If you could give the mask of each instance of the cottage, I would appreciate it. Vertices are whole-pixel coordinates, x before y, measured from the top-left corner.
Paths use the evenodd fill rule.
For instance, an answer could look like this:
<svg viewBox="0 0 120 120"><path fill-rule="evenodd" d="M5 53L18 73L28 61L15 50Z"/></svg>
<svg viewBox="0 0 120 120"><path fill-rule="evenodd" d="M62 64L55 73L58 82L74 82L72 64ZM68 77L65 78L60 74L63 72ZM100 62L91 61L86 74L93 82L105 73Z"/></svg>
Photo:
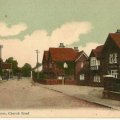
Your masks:
<svg viewBox="0 0 120 120"><path fill-rule="evenodd" d="M87 57L85 53L84 52L84 51L79 52L78 48L64 48L66 47L62 44L60 44L59 48L49 48L49 50L48 51L44 51L43 59L42 63L43 67L43 71L45 75L46 73L46 78L49 78L61 80L69 80L73 81L77 80L77 77L76 76L80 70L80 66L84 65L84 61L86 60ZM85 56L85 60L84 59Z"/></svg>
<svg viewBox="0 0 120 120"><path fill-rule="evenodd" d="M77 80L77 84L80 85L87 85L88 75L88 61L87 63L88 57L84 51L81 51L77 53L78 55L75 61L75 79Z"/></svg>
<svg viewBox="0 0 120 120"><path fill-rule="evenodd" d="M103 47L103 45L99 46L94 49L92 49L92 50L89 57L89 85L94 86L103 86L102 70L101 59L101 54Z"/></svg>

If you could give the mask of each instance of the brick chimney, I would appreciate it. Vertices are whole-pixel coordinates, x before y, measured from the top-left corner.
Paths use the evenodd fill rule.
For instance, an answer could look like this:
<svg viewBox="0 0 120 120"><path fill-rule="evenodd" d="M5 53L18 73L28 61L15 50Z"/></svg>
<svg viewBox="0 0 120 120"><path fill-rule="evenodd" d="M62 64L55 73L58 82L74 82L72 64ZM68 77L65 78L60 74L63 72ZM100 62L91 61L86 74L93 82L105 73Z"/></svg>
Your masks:
<svg viewBox="0 0 120 120"><path fill-rule="evenodd" d="M60 43L59 48L65 48L64 44L62 43Z"/></svg>
<svg viewBox="0 0 120 120"><path fill-rule="evenodd" d="M78 47L74 47L74 49L76 52L80 52L79 51Z"/></svg>
<svg viewBox="0 0 120 120"><path fill-rule="evenodd" d="M120 35L120 28L119 30L118 28L116 33L119 33Z"/></svg>

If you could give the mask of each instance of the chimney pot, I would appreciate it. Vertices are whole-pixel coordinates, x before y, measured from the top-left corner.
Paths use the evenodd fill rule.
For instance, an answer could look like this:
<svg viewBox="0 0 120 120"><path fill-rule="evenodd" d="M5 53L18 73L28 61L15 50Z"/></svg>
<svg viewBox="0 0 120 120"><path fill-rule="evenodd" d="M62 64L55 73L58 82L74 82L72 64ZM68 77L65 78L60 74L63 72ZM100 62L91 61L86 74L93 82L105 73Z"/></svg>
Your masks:
<svg viewBox="0 0 120 120"><path fill-rule="evenodd" d="M60 48L64 48L65 47L63 43L60 43L59 49Z"/></svg>
<svg viewBox="0 0 120 120"><path fill-rule="evenodd" d="M119 30L118 28L116 33L120 33L120 28Z"/></svg>
<svg viewBox="0 0 120 120"><path fill-rule="evenodd" d="M80 52L79 51L78 47L74 47L74 49L76 52Z"/></svg>

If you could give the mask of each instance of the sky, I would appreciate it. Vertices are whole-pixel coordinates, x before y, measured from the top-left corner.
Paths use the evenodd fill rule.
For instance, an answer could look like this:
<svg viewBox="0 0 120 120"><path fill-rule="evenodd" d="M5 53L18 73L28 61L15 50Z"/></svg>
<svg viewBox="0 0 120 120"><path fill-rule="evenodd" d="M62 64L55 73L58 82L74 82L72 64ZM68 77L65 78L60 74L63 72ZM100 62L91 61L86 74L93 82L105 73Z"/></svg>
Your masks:
<svg viewBox="0 0 120 120"><path fill-rule="evenodd" d="M30 63L33 68L36 64L36 54L35 50L38 49L39 51L39 62L41 62L43 55L43 51L49 49L49 47L58 47L59 43L63 42L66 47L79 47L79 50L83 50L89 55L90 51L99 45L104 44L105 41L109 33L117 32L117 29L120 29L120 0L0 0L0 44L3 45L2 52L2 56L3 60L8 59L6 58L13 57L17 60L20 67L24 65L24 63Z"/></svg>

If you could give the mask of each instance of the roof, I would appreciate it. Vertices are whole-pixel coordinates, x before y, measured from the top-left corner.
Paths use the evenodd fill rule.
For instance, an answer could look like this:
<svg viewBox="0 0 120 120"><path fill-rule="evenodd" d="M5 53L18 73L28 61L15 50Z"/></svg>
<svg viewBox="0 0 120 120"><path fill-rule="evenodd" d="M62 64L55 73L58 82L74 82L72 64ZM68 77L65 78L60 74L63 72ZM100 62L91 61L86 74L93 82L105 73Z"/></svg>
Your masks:
<svg viewBox="0 0 120 120"><path fill-rule="evenodd" d="M83 50L79 52L77 52L75 63L78 59L79 61L79 57L80 59L83 54L87 59L88 57L84 51Z"/></svg>
<svg viewBox="0 0 120 120"><path fill-rule="evenodd" d="M102 50L104 45L99 45L101 46L98 46L94 49L92 49L93 54L94 52L95 57L100 57L101 55Z"/></svg>
<svg viewBox="0 0 120 120"><path fill-rule="evenodd" d="M12 69L12 64L8 63L3 63L2 65L2 69Z"/></svg>
<svg viewBox="0 0 120 120"><path fill-rule="evenodd" d="M110 39L111 37L112 39L119 48L120 48L120 33L110 33L109 35Z"/></svg>
<svg viewBox="0 0 120 120"><path fill-rule="evenodd" d="M48 61L49 51L44 51L43 57L43 61L41 62L45 61L43 62L47 62Z"/></svg>
<svg viewBox="0 0 120 120"><path fill-rule="evenodd" d="M57 61L74 61L80 53L77 53L74 49L70 48L49 48L50 54L52 58L52 60Z"/></svg>
<svg viewBox="0 0 120 120"><path fill-rule="evenodd" d="M85 51L79 51L81 52L77 52L76 55L76 60L81 54Z"/></svg>

